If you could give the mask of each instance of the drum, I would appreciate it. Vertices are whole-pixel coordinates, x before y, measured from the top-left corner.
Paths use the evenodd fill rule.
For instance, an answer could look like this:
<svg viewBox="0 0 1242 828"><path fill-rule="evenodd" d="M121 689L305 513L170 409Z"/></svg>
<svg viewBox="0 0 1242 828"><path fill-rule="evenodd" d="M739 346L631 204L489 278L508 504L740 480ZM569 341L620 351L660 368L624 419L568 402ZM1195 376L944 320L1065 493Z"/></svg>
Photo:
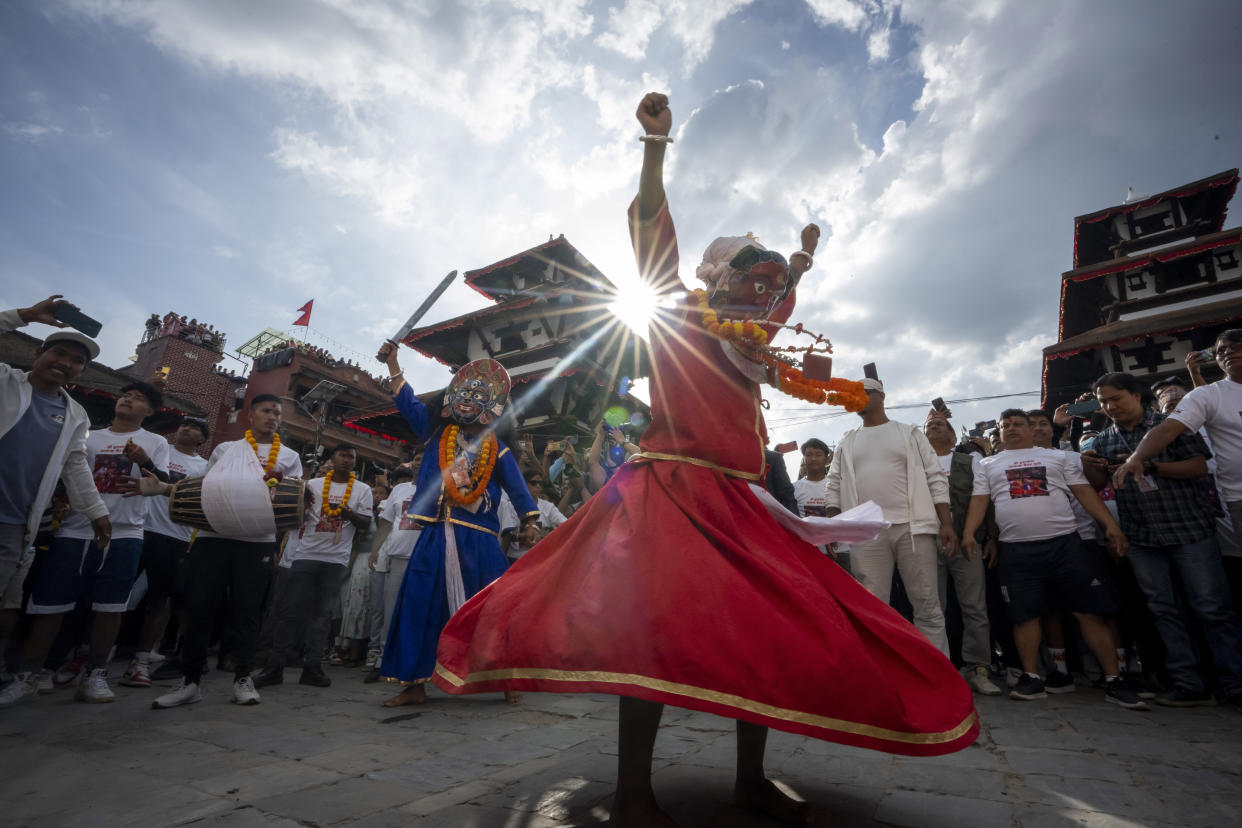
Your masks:
<svg viewBox="0 0 1242 828"><path fill-rule="evenodd" d="M185 478L175 484L169 497L169 517L175 523L198 529L208 530L227 535L247 534L235 526L213 526L208 520L203 507L202 496L203 478ZM270 508L277 532L294 531L301 527L304 517L304 482L297 478L286 478L269 490Z"/></svg>

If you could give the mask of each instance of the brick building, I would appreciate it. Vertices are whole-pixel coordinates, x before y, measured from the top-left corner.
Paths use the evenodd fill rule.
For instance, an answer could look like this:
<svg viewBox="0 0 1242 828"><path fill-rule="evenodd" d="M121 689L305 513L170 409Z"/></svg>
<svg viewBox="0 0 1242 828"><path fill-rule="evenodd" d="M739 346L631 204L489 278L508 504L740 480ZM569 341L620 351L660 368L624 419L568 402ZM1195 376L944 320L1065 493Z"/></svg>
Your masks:
<svg viewBox="0 0 1242 828"><path fill-rule="evenodd" d="M192 402L206 421L211 432L211 440L200 449L205 457L221 439L218 435L234 414L239 393L244 394L246 379L227 370L220 364L227 358L224 349L226 337L211 326L169 312L161 319L155 315L148 319L143 337L137 348L135 361L121 371L137 379L149 380L160 370L167 369L164 392ZM244 370L244 362L237 365Z"/></svg>

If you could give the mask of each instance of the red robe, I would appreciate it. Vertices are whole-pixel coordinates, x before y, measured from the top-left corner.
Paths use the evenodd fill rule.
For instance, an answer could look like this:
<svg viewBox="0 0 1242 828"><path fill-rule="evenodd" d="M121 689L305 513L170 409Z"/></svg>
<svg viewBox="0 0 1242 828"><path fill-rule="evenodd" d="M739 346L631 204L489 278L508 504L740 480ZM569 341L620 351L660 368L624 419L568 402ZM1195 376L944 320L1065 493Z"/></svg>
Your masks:
<svg viewBox="0 0 1242 828"><path fill-rule="evenodd" d="M433 681L450 694L505 690L621 694L722 715L826 740L902 754L935 755L962 749L977 739L978 721L969 687L949 661L901 616L869 593L836 563L780 527L747 487L752 481L762 486L765 436L758 388L723 357L719 343L678 312L652 327L651 424L641 440L642 456L623 465L607 485L555 531L463 606L442 631ZM661 243L660 271L676 273L675 237L666 210L652 229Z"/></svg>

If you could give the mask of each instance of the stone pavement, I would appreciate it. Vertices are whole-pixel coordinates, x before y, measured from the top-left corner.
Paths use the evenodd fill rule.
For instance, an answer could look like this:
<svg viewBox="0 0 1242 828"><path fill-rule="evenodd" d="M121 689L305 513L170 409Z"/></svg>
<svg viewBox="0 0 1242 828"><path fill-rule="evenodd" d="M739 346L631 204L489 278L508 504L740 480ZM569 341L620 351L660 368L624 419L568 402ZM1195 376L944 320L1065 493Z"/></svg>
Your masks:
<svg viewBox="0 0 1242 828"><path fill-rule="evenodd" d="M117 687L117 703L95 706L76 703L67 689L0 713L0 824L9 827L177 825L281 828L288 826L541 828L602 825L607 819L615 767L616 699L608 696L527 694L523 705L510 708L498 695L448 698L436 690L423 708L383 709L377 703L392 690L388 685L363 685L358 670L329 669L335 684L323 690L290 684L263 690L263 704L241 709L228 703L227 677L209 674L203 704L156 712L148 704L158 691ZM816 826L1225 826L1242 822L1242 713L1230 707L1136 713L1105 704L1101 692L1081 687L1077 694L1024 704L1004 698L978 698L984 733L977 744L950 757L905 759L772 731L768 752L768 771L813 803ZM666 810L686 828L739 828L772 824L729 807L734 754L732 723L717 717L668 708L657 744L654 787Z"/></svg>

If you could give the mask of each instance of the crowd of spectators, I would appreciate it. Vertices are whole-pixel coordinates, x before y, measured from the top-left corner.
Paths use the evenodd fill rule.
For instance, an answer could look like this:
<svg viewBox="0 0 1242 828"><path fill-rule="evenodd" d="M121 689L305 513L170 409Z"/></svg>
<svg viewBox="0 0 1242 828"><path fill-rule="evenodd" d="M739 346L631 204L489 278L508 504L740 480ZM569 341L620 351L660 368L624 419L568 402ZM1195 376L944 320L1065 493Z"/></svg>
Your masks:
<svg viewBox="0 0 1242 828"><path fill-rule="evenodd" d="M189 319L170 311L161 318L153 313L146 321L143 343L164 336L175 336L188 342L218 351L224 351L226 337L223 332L215 330L213 325L200 322L196 319Z"/></svg>
<svg viewBox="0 0 1242 828"><path fill-rule="evenodd" d="M869 399L860 427L846 434L833 451L816 438L802 444L802 469L795 487L802 516L835 515L867 499L879 503L892 526L873 542L828 551L875 595L891 603L962 667L975 692L999 696L1003 682L1012 698L1027 701L1093 684L1103 689L1106 700L1131 709L1146 710L1150 700L1167 707L1211 706L1220 697L1242 710L1242 630L1234 609L1242 591L1242 554L1234 530L1242 510L1242 329L1223 332L1209 351L1188 356L1186 377L1169 377L1148 388L1129 373L1105 373L1075 402L1052 411L1011 409L957 437L945 406L931 408L921 428L893 422L884 413L884 387L877 379L864 380ZM1213 364L1225 375L1209 383L1202 371Z"/></svg>
<svg viewBox="0 0 1242 828"><path fill-rule="evenodd" d="M767 486L781 504L807 518L831 517L868 500L880 504L890 527L871 542L822 548L872 593L904 613L930 641L960 665L975 692L1029 701L1098 684L1106 700L1132 709L1215 704L1218 696L1242 709L1242 630L1234 610L1242 581L1242 552L1233 531L1242 509L1242 329L1222 333L1208 357L1192 354L1186 374L1146 387L1130 374L1104 374L1079 400L1051 411L1007 409L958 438L949 409L936 405L918 427L888 419L883 382L868 378L860 425L833 447L816 438L803 442L798 479L790 483L781 454L769 451ZM119 683L141 689L163 678L183 678L174 690L152 700L157 708L193 703L214 642L216 669L234 671L234 701L256 704L259 688L280 685L286 664L302 665L301 683L326 687L325 662L363 667L362 680L375 682L394 605L421 524L407 517L419 457L366 481L353 479L358 452L346 443L332 448L320 475L310 482L305 523L282 539L245 539L257 555L244 590L222 569L228 538L198 537L168 519L167 500L144 488L204 474L208 464L197 453L209 436L206 424L188 419L171 435L151 434L141 424L162 403L159 385L136 382L121 391L110 427L91 431L82 408L63 391L99 352L88 336L62 329L44 340L29 374L3 366L0 447L11 474L0 479L0 636L6 671L0 708L71 683L82 702L112 701L109 666L118 650L129 661ZM588 434L526 435L513 450L539 512L536 540L553 531L600 490L638 449L639 431L604 421ZM533 546L506 497L499 507L502 550L515 561ZM31 321L53 324L53 299L0 316L0 332ZM181 336L215 336L210 328L171 314L148 321L148 328ZM266 409L257 397L250 412L256 435L279 425L279 400ZM290 341L272 349L291 348L331 361L323 350ZM281 471L300 477L300 460L293 453ZM1214 363L1226 376L1209 383L1203 369Z"/></svg>

